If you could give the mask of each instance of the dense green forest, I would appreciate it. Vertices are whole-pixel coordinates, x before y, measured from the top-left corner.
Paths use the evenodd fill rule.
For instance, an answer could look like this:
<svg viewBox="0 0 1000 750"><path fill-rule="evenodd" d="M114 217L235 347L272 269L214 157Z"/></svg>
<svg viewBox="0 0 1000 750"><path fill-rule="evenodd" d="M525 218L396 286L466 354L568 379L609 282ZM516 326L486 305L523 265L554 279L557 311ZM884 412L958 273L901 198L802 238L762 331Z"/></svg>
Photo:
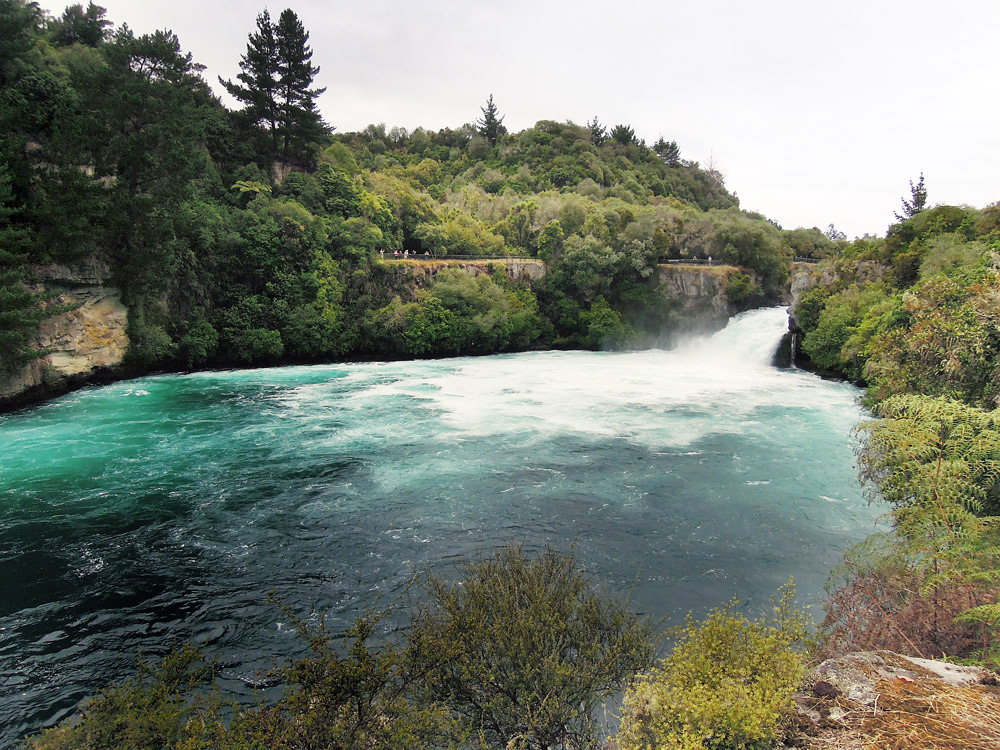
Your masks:
<svg viewBox="0 0 1000 750"><path fill-rule="evenodd" d="M72 6L57 18L22 0L1 0L0 124L5 135L0 156L0 337L3 369L10 373L36 354L30 347L45 302L24 285L35 266L96 258L106 262L128 308L131 371L331 360L348 356L426 356L542 348L635 345L672 327L675 312L658 289L658 261L707 256L742 268L729 293L740 308L776 299L784 287L792 255L824 256L834 244L817 230L783 231L759 215L741 211L719 173L682 159L675 141L645 145L629 126L542 121L519 133L508 133L491 95L476 122L434 132L371 125L359 133L335 133L316 108L321 72L312 64L307 32L292 11L259 15L236 80L218 82L244 106L236 111L224 108L177 37L167 30L137 37L125 24L113 25L99 6ZM548 264L546 277L536 284L513 283L503 272L475 277L462 269L435 276L418 290L402 283L394 253L439 259L463 255L536 258Z"/></svg>
<svg viewBox="0 0 1000 750"><path fill-rule="evenodd" d="M292 12L259 15L236 80L219 82L243 107L227 110L172 32L137 36L93 5L71 7L55 18L26 0L0 0L0 368L11 373L33 357L32 336L51 306L28 282L35 266L97 258L107 263L129 309L130 364L136 371L329 360L350 356L430 356L559 347L635 345L676 325L676 312L658 288L660 260L711 257L741 269L728 291L737 308L775 300L784 292L794 255L820 260L795 308L802 352L817 369L863 384L875 419L860 428L859 465L871 498L890 507L890 529L850 551L833 577L817 654L876 647L996 665L1000 604L1000 207L930 206L922 177L886 235L852 241L814 229L783 230L761 216L741 210L718 173L682 159L676 142L643 143L629 126L542 121L519 133L508 133L491 95L471 123L434 132L371 125L359 133L337 133L317 112L321 71L311 65L307 32ZM598 742L597 706L624 692L620 747L769 748L786 733L791 694L804 670L807 623L784 592L769 617L753 621L729 606L679 633L674 653L654 666L652 626L556 552L532 560L510 547L466 566L463 587L430 575L423 584L425 599L404 639L380 639L378 611L361 616L343 647L325 629L299 624L310 654L281 672L289 691L280 702L240 707L210 689L214 669L188 648L93 699L80 722L64 724L34 741L36 747L588 747ZM412 265L390 260L398 251L427 264L459 255L498 258L493 274L444 267L414 287ZM530 285L499 270L505 258L539 259L548 272Z"/></svg>

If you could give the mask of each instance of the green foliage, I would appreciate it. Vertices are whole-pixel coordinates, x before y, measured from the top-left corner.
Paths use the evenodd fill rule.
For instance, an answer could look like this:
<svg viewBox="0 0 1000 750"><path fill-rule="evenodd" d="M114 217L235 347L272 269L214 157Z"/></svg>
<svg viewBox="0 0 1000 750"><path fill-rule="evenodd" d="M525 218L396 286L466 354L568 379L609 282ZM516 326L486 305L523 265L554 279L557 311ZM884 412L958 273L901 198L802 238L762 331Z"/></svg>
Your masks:
<svg viewBox="0 0 1000 750"><path fill-rule="evenodd" d="M439 222L426 222L417 226L414 231L414 238L435 257L445 257L449 255L488 256L501 256L509 254L503 238L493 233L480 221L466 214L452 211Z"/></svg>
<svg viewBox="0 0 1000 750"><path fill-rule="evenodd" d="M963 207L939 206L922 211L891 227L884 241L866 237L843 248L843 258L830 265L823 282L801 297L796 313L805 334L801 347L819 367L870 384L869 398L876 401L897 393L919 392L950 396L990 408L998 403L997 358L1000 339L995 301L999 286L996 251L980 212Z"/></svg>
<svg viewBox="0 0 1000 750"><path fill-rule="evenodd" d="M988 408L1000 405L1000 318L997 311L997 300L1000 293L1000 272L991 260L990 266L970 269L968 273L949 277L935 276L920 284L902 297L902 307L906 315L904 320L872 341L866 373L873 385L876 398L883 398L895 393L918 392L934 395L945 395Z"/></svg>
<svg viewBox="0 0 1000 750"><path fill-rule="evenodd" d="M619 124L613 127L608 135L611 140L620 145L630 145L637 142L634 129L627 125Z"/></svg>
<svg viewBox="0 0 1000 750"><path fill-rule="evenodd" d="M599 296L589 310L580 313L580 323L585 332L582 342L586 347L593 349L614 349L624 347L635 335L634 331L621 314L612 309L603 296Z"/></svg>
<svg viewBox="0 0 1000 750"><path fill-rule="evenodd" d="M214 357L219 345L219 334L213 326L206 320L202 319L194 322L188 329L179 342L179 353L184 366L188 368L196 367L204 364Z"/></svg>
<svg viewBox="0 0 1000 750"><path fill-rule="evenodd" d="M717 217L709 246L709 252L713 257L730 264L754 270L766 295L771 296L779 293L783 289L788 277L789 254L783 245L778 230L765 222L756 221L734 212L727 212Z"/></svg>
<svg viewBox="0 0 1000 750"><path fill-rule="evenodd" d="M607 139L607 132L605 127L600 124L597 117L595 116L592 121L588 122L587 125L590 135L591 142L596 146L604 145Z"/></svg>
<svg viewBox="0 0 1000 750"><path fill-rule="evenodd" d="M0 373L14 373L37 354L31 347L31 342L45 314L38 304L40 296L33 293L25 286L22 269L16 264L6 267L2 260L2 251L0 251Z"/></svg>
<svg viewBox="0 0 1000 750"><path fill-rule="evenodd" d="M281 748L304 750L312 748L341 748L351 750L367 748L456 747L462 738L457 724L444 706L414 700L428 665L413 662L406 651L387 644L372 645L379 623L388 612L373 611L362 616L345 633L342 646L334 640L322 619L312 628L286 609L285 613L309 648L308 654L277 672L286 684L285 694L274 703L240 706L222 701L215 683L215 664L203 665L201 652L189 646L180 647L154 666L140 659L138 675L122 684L111 686L86 703L80 715L28 741L30 750L161 750Z"/></svg>
<svg viewBox="0 0 1000 750"><path fill-rule="evenodd" d="M676 141L666 142L661 135L653 147L655 151L663 160L668 166L675 167L680 166L680 151Z"/></svg>
<svg viewBox="0 0 1000 750"><path fill-rule="evenodd" d="M897 220L901 221L914 216L925 209L927 198L927 192L924 183L924 176L921 171L918 183L916 186L910 180L911 200L902 199L903 215L895 214Z"/></svg>
<svg viewBox="0 0 1000 750"><path fill-rule="evenodd" d="M154 368L159 364L171 359L175 352L175 345L169 333L160 325L143 323L142 318L134 318L130 321L129 332L130 345L128 352L128 360L130 365L139 368Z"/></svg>
<svg viewBox="0 0 1000 750"><path fill-rule="evenodd" d="M537 302L529 289L512 287L501 270L492 276L476 275L457 268L441 269L429 288L418 293L415 301L404 304L398 296L371 316L369 337L376 342L376 348L410 356L435 356L522 350L530 347L540 337L541 325Z"/></svg>
<svg viewBox="0 0 1000 750"><path fill-rule="evenodd" d="M795 257L800 257L816 259L822 259L835 256L837 247L833 240L815 227L810 229L800 228L783 232L782 239ZM833 236L843 239L842 234L833 230Z"/></svg>
<svg viewBox="0 0 1000 750"><path fill-rule="evenodd" d="M860 474L873 496L892 505L893 536L872 539L849 552L831 584L831 602L825 624L831 648L903 648L927 656L990 656L999 623L994 617L1000 574L1000 416L950 399L901 394L881 402L876 413L882 418L863 426L866 438L859 454Z"/></svg>
<svg viewBox="0 0 1000 750"><path fill-rule="evenodd" d="M737 602L712 611L704 622L695 622L690 616L671 654L625 693L621 731L616 740L620 750L640 750L653 747L674 750L770 750L781 740L792 710L792 697L804 673L803 661L796 649L802 645L808 631L806 614L793 606L794 588L791 583L782 588L771 617L751 621L737 611Z"/></svg>
<svg viewBox="0 0 1000 750"><path fill-rule="evenodd" d="M870 384L867 397L879 419L864 426L859 459L862 479L872 498L890 503L893 532L873 537L850 551L831 579L825 628L827 652L887 647L927 656L944 655L983 659L996 658L997 601L1000 590L1000 489L1000 444L997 423L1000 322L996 310L1000 285L993 220L984 212L952 205L927 208L922 179L884 239L864 238L843 247L842 256L820 273L821 283L801 297L796 313L805 333L801 348L820 366Z"/></svg>
<svg viewBox="0 0 1000 750"><path fill-rule="evenodd" d="M389 643L374 643L381 622L390 611L374 611L362 615L345 634L343 647L337 645L323 621L313 628L286 609L285 613L309 646L310 653L283 670L283 676L290 688L279 709L271 714L272 725L262 734L246 716L241 721L255 730L250 735L256 747L270 747L279 741L291 748L341 748L347 749L378 748L455 747L461 739L460 728L445 705L425 699L423 683L426 673L450 657L451 652L414 656L411 650L398 648ZM268 719L264 711L258 715Z"/></svg>
<svg viewBox="0 0 1000 750"><path fill-rule="evenodd" d="M730 302L738 309L748 309L762 302L764 298L763 291L750 275L742 272L737 272L729 276L726 286L726 295Z"/></svg>
<svg viewBox="0 0 1000 750"><path fill-rule="evenodd" d="M13 197L6 171L0 166L0 373L14 373L37 353L29 346L45 313L40 306L40 295L33 292L25 285L24 250L28 240L28 230L14 222L19 212L12 204Z"/></svg>
<svg viewBox="0 0 1000 750"><path fill-rule="evenodd" d="M499 138L507 132L502 123L503 117L499 116L499 111L493 101L493 96L491 92L485 106L481 108L482 114L482 120L477 120L476 124L479 132L490 144L495 146Z"/></svg>
<svg viewBox="0 0 1000 750"><path fill-rule="evenodd" d="M90 2L85 10L81 4L69 5L64 11L61 17L50 21L49 27L53 42L58 45L68 46L77 43L95 48L108 39L112 23L104 18L107 10Z"/></svg>
<svg viewBox="0 0 1000 750"><path fill-rule="evenodd" d="M316 109L316 100L326 88L312 88L313 79L320 69L311 64L312 51L308 44L309 35L292 9L282 10L277 23L273 23L266 8L257 18L257 30L249 36L246 53L240 59L241 72L237 77L238 83L218 79L228 92L244 104L243 116L250 125L264 128L270 139L270 157L296 161L310 161L310 144L330 132Z"/></svg>
<svg viewBox="0 0 1000 750"><path fill-rule="evenodd" d="M1000 413L983 411L948 398L901 394L883 401L876 410L880 420L863 425L867 438L860 456L862 478L873 485L879 497L895 507L897 527L906 535L913 519L918 524L931 523L953 530L972 514L1000 516Z"/></svg>
<svg viewBox="0 0 1000 750"><path fill-rule="evenodd" d="M110 686L85 704L77 721L63 723L32 740L28 746L34 750L117 750L124 747L139 750L160 750L165 747L183 750L214 746L220 702L211 692L200 694L196 692L214 679L215 665L203 663L201 652L189 646L183 646L163 659L159 664L152 664L140 658L136 676L122 683Z"/></svg>
<svg viewBox="0 0 1000 750"><path fill-rule="evenodd" d="M649 626L625 603L595 587L594 582L576 567L572 557L548 549L532 559L519 547L505 547L490 556L464 565L461 583L452 583L432 574L425 585L431 602L417 617L410 635L411 647L425 659L440 663L428 680L429 694L457 712L473 736L479 735L486 747L541 750L552 747L589 747L598 740L599 721L595 713L600 702L626 687L634 674L649 665L653 655ZM440 664L441 654L452 656Z"/></svg>
<svg viewBox="0 0 1000 750"><path fill-rule="evenodd" d="M802 349L818 367L831 371L836 371L855 381L861 381L865 375L869 341L896 319L899 307L899 298L887 297L881 285L862 286L852 285L847 288L825 298L819 289L807 302L807 310L822 301L823 306L815 322L802 341ZM806 321L811 322L808 311Z"/></svg>
<svg viewBox="0 0 1000 750"><path fill-rule="evenodd" d="M734 208L737 202L711 174L681 159L675 142L647 148L626 125L610 141L596 120L587 126L544 120L520 133L506 134L491 95L478 126L410 131L378 124L329 140L314 108L317 95L307 33L293 12L259 15L235 80L222 83L244 106L229 113L210 92L197 65L170 31L138 36L122 24L113 35L99 5L74 5L52 20L33 4L10 0L0 5L0 125L7 136L0 144L1 205L0 326L5 368L13 369L34 356L29 344L43 312L38 300L24 285L30 264L94 259L109 264L132 320L130 362L140 369L325 360L350 354L436 355L516 350L536 346L619 346L670 325L670 310L657 283L656 260L663 255L679 258L701 251L716 225L745 219L751 227L764 223L751 215L705 212ZM471 281L445 275L417 294L408 274L385 274L375 259L397 250L443 258L456 255L540 257L550 265L545 282L520 285L498 277ZM771 266L786 260L774 243L745 258L748 273L769 282L763 293L771 300L779 284Z"/></svg>

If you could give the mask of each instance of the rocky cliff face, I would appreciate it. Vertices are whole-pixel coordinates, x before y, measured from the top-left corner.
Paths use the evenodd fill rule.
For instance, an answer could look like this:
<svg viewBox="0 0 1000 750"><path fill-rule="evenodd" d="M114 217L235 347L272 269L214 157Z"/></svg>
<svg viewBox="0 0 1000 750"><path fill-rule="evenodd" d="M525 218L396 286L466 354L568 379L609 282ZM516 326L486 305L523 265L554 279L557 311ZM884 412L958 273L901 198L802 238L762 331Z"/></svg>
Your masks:
<svg viewBox="0 0 1000 750"><path fill-rule="evenodd" d="M0 408L8 408L61 393L103 375L110 375L122 364L129 342L126 332L127 312L118 290L107 283L109 274L107 266L97 261L90 261L74 266L56 265L33 268L32 279L35 290L50 295L44 306L58 312L43 322L32 346L44 354L12 376L0 376Z"/></svg>
<svg viewBox="0 0 1000 750"><path fill-rule="evenodd" d="M709 266L673 264L661 264L659 268L660 281L667 296L678 305L679 313L683 327L692 329L721 327L736 311L726 294L726 287L730 275L740 270L732 266Z"/></svg>

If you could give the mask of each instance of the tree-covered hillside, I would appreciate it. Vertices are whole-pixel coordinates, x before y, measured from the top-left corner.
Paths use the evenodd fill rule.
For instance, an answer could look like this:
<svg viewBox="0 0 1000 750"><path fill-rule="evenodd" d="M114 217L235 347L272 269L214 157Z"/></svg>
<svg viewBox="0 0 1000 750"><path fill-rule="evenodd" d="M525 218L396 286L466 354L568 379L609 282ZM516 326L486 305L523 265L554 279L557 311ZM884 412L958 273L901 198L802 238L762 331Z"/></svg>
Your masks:
<svg viewBox="0 0 1000 750"><path fill-rule="evenodd" d="M661 334L674 324L674 312L659 289L658 261L707 257L743 268L729 294L739 308L778 298L793 255L828 253L833 244L817 230L782 231L759 215L742 212L718 173L681 159L678 144L661 139L650 149L628 127L543 121L519 133L507 133L491 95L475 123L433 132L372 125L359 133L336 134L319 116L320 70L312 65L308 32L290 9L273 19L263 11L240 59L241 75L219 83L244 105L235 111L223 106L178 38L168 30L140 36L96 5L73 6L55 18L27 0L0 0L0 120L5 136L0 152L0 332L3 371L14 372L35 355L31 338L43 316L31 269L95 258L106 262L129 310L130 363L135 370L325 360L347 356L421 356L558 346L593 347L640 343L644 334ZM394 253L446 260L460 255L537 257L549 266L543 281L529 286L500 273L473 278L469 271L455 270L421 285L407 284Z"/></svg>

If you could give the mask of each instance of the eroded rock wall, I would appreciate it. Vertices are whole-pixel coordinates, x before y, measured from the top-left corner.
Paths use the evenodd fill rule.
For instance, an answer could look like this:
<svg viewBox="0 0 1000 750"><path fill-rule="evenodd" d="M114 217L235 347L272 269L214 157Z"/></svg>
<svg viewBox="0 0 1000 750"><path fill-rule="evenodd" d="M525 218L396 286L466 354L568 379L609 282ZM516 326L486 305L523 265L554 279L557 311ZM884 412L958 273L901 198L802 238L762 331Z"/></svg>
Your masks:
<svg viewBox="0 0 1000 750"><path fill-rule="evenodd" d="M128 315L119 291L108 283L109 272L106 265L92 260L75 266L57 265L39 267L32 270L33 289L48 295L45 308L57 312L42 323L31 347L43 352L43 356L29 363L21 371L10 376L0 376L0 408L8 408L62 393L102 375L111 375L122 365L129 343L127 332Z"/></svg>
<svg viewBox="0 0 1000 750"><path fill-rule="evenodd" d="M736 311L725 292L730 275L740 270L732 266L708 266L673 264L660 264L659 269L660 281L665 294L678 305L679 319L685 327L693 329L721 328Z"/></svg>

